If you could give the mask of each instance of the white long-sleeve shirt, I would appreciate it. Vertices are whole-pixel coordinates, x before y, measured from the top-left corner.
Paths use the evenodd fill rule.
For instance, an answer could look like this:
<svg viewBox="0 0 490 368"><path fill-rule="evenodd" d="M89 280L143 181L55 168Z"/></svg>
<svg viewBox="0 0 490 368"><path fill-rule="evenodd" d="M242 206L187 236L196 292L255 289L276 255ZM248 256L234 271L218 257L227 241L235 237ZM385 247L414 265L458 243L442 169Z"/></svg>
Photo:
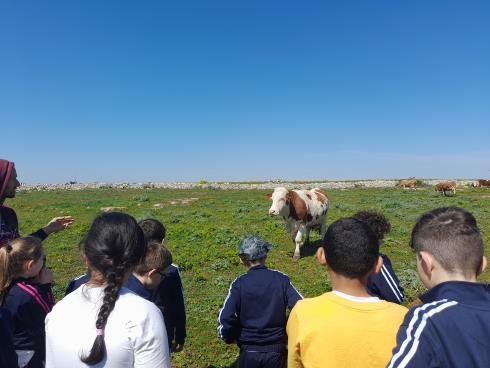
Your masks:
<svg viewBox="0 0 490 368"><path fill-rule="evenodd" d="M90 368L171 368L168 343L165 326L161 312L154 304L138 296L128 289L123 287L113 309L108 318L104 333L106 352L105 358L98 364ZM104 288L85 285L72 292L54 306L53 310L47 316L45 321L46 331L46 368L85 368L88 366L80 360L81 353L88 354L96 337L96 329L95 324L102 301Z"/></svg>

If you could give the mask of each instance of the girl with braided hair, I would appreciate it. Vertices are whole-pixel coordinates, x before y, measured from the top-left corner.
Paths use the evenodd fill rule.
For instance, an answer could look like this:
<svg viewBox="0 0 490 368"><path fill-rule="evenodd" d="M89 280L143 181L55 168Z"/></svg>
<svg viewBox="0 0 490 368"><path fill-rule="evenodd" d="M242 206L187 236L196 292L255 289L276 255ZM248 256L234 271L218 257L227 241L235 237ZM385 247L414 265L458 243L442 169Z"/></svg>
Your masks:
<svg viewBox="0 0 490 368"><path fill-rule="evenodd" d="M89 282L68 295L57 304L46 318L46 368L82 367L131 368L170 368L170 359L167 338L162 314L154 304L138 296L123 286L134 267L143 261L146 251L146 244L142 231L133 217L123 213L113 212L99 215L94 220L82 244L82 250L91 274Z"/></svg>

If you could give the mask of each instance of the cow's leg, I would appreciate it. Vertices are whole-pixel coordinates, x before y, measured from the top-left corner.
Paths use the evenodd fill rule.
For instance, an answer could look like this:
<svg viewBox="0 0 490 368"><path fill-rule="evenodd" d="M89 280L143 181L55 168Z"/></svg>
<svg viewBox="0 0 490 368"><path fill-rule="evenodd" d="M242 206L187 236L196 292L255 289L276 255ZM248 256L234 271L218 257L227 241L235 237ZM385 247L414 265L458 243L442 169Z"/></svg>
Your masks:
<svg viewBox="0 0 490 368"><path fill-rule="evenodd" d="M323 241L325 233L326 233L327 228L326 223L326 218L325 221L321 223L320 232L321 240Z"/></svg>
<svg viewBox="0 0 490 368"><path fill-rule="evenodd" d="M312 230L308 227L306 227L305 230L305 238L304 243L307 244L309 243L309 238L310 230Z"/></svg>
<svg viewBox="0 0 490 368"><path fill-rule="evenodd" d="M304 225L300 225L295 237L294 242L295 240L295 249L293 257L294 260L298 260L300 257L300 246L304 243L304 239L306 231L306 227Z"/></svg>

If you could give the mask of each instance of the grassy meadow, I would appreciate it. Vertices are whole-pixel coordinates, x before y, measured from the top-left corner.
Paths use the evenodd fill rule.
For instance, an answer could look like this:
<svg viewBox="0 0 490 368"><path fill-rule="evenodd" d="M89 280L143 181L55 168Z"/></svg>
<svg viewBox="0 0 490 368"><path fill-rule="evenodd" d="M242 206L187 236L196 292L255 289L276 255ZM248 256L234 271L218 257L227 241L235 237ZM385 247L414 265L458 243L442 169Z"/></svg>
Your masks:
<svg viewBox="0 0 490 368"><path fill-rule="evenodd" d="M77 220L69 230L50 236L45 242L49 266L55 274L55 297L60 300L69 279L84 272L84 265L79 255L78 245L94 216L100 213L101 208L110 206L125 207L124 211L139 219L151 216L162 221L167 227L167 244L181 270L187 310L187 338L183 352L173 355L174 367L232 367L238 355L238 348L234 345L227 345L217 338L217 312L227 293L230 282L246 270L238 262L236 246L245 234L257 233L275 245L268 256L268 265L287 273L298 290L306 297L315 296L329 290L329 281L325 270L318 265L314 255L320 237L314 230L311 235L312 245L302 248L302 259L297 262L292 261L293 246L285 230L282 219L268 217L269 202L265 197L267 191L251 190L213 190L207 189L185 190L153 189L101 189L73 191L22 191L17 193L17 198L8 200L6 204L16 209L23 235L38 229L54 216L71 215ZM406 292L407 305L424 289L416 277L414 255L408 244L411 229L418 215L435 207L454 205L473 211L483 232L486 246L486 255L490 258L490 189L460 189L454 197L441 197L430 186L414 190L403 190L396 188L363 188L326 190L330 201L328 223L362 209L382 211L392 223L392 231L386 237L381 251L389 256ZM489 283L490 273L487 271L480 279ZM199 198L188 202L181 201L190 198Z"/></svg>

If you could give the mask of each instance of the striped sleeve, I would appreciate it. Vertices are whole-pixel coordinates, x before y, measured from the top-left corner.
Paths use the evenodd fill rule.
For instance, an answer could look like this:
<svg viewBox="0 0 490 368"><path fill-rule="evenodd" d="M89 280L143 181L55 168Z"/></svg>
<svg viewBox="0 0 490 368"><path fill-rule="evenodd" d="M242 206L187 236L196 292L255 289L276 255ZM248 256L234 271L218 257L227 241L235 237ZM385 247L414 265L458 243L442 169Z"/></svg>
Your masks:
<svg viewBox="0 0 490 368"><path fill-rule="evenodd" d="M384 300L395 303L400 304L404 301L404 290L400 283L400 282L394 271L389 259L385 254L380 254L383 260L383 264L379 273L375 274L369 276L367 287L370 294Z"/></svg>
<svg viewBox="0 0 490 368"><path fill-rule="evenodd" d="M431 330L430 325L430 319L436 315L442 313L446 309L457 305L457 302L444 299L413 308L407 315L397 334L397 345L393 351L393 355L389 363L388 368L420 367L432 367L437 366L437 356L433 350L437 347L436 336Z"/></svg>
<svg viewBox="0 0 490 368"><path fill-rule="evenodd" d="M218 314L218 337L222 339L227 343L233 343L238 338L239 330L239 318L238 316L240 308L240 294L239 277L231 283L228 293Z"/></svg>

